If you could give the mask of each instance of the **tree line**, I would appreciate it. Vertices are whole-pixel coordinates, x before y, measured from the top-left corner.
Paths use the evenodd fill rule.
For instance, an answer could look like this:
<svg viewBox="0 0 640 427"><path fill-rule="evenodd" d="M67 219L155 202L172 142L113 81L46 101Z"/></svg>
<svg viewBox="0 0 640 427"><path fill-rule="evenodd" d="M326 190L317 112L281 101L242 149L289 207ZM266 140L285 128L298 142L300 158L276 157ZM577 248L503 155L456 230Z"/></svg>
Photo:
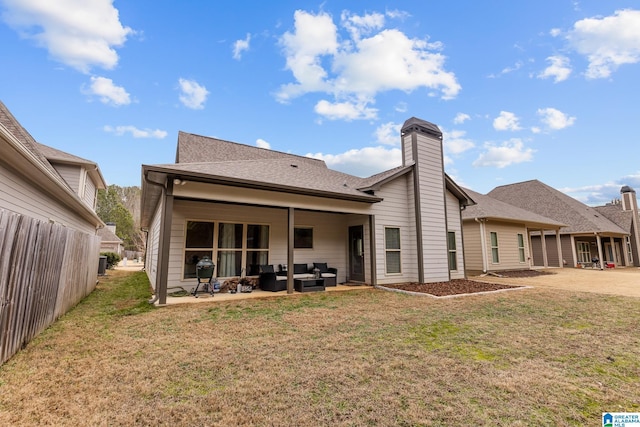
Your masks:
<svg viewBox="0 0 640 427"><path fill-rule="evenodd" d="M104 190L99 190L97 203L96 212L103 222L111 222L116 224L116 235L123 240L125 250L144 252L146 242L146 236L140 229L140 213L141 191L140 187L135 186L131 187L122 187L115 185L110 185Z"/></svg>

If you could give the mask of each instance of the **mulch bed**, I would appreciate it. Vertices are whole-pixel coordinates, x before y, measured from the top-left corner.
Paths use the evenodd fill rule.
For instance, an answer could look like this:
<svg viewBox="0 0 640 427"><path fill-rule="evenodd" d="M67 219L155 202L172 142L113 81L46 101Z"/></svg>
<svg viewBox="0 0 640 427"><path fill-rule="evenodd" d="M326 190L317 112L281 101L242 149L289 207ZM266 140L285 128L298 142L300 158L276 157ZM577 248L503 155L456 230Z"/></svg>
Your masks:
<svg viewBox="0 0 640 427"><path fill-rule="evenodd" d="M386 285L384 287L420 293L424 293L436 296L446 296L494 291L508 289L516 289L523 286L515 286L482 282L465 279L455 279L448 282L424 283L419 283L415 282ZM543 275L554 274L546 272L533 270L520 270L518 271L508 271L497 273L501 277L515 278L526 277L533 277ZM484 276L489 278L491 276Z"/></svg>

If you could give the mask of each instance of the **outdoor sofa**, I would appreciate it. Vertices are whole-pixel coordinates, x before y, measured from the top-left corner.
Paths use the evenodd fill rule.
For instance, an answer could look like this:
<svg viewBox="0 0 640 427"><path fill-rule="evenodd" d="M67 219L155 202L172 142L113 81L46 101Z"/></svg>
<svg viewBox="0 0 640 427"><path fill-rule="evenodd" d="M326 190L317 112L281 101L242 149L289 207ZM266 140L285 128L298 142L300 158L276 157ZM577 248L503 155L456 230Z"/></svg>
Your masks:
<svg viewBox="0 0 640 427"><path fill-rule="evenodd" d="M277 273L272 265L261 265L259 268L259 287L263 290L275 292L287 289L287 273L281 264ZM336 286L337 269L327 267L327 263L313 263L312 269L305 263L303 264L294 264L294 271L293 278L298 280L311 279L315 278L315 269L319 269L320 278L324 279L324 286Z"/></svg>

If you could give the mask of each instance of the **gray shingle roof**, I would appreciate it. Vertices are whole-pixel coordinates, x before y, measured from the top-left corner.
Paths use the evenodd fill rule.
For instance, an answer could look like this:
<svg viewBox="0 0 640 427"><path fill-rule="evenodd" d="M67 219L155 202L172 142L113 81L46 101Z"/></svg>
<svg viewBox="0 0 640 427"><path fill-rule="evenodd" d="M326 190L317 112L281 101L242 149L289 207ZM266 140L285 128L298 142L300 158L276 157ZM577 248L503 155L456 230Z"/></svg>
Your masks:
<svg viewBox="0 0 640 427"><path fill-rule="evenodd" d="M121 239L107 227L103 227L103 228L98 229L96 234L101 237L102 241L102 242L107 243L115 243L113 242L123 243L122 239Z"/></svg>
<svg viewBox="0 0 640 427"><path fill-rule="evenodd" d="M30 151L43 168L48 170L55 175L59 175L40 150L39 145L35 140L17 120L4 104L0 100L0 123L7 128L7 129L15 138L19 140L26 149Z"/></svg>
<svg viewBox="0 0 640 427"><path fill-rule="evenodd" d="M565 224L538 214L512 205L501 201L487 195L483 195L474 191L465 188L464 190L477 204L467 207L462 213L463 220L467 219L484 218L490 218L504 220L511 222L523 223L529 226L547 226L552 228L563 227Z"/></svg>
<svg viewBox="0 0 640 427"><path fill-rule="evenodd" d="M568 225L560 230L561 234L580 233L595 233L593 232L620 234L628 234L628 232L619 227L596 210L537 180L523 182L497 187L487 194L489 196L507 203L552 219Z"/></svg>
<svg viewBox="0 0 640 427"><path fill-rule="evenodd" d="M622 204L606 204L608 205L594 207L594 209L622 228L626 230L630 231L632 223L633 213L632 211L622 211Z"/></svg>
<svg viewBox="0 0 640 427"><path fill-rule="evenodd" d="M36 142L36 145L40 152L50 161L56 161L64 163L81 164L85 165L98 166L95 162L88 160L82 158L46 145Z"/></svg>

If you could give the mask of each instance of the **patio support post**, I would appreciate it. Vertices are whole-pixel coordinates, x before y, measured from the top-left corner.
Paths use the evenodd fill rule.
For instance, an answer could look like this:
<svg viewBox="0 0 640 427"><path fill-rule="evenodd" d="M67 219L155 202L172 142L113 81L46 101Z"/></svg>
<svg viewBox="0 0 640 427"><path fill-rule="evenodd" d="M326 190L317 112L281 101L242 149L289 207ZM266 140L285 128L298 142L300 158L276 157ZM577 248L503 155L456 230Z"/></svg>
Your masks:
<svg viewBox="0 0 640 427"><path fill-rule="evenodd" d="M600 265L600 269L602 270L603 268L603 258L602 243L600 234L596 233L597 246Z"/></svg>
<svg viewBox="0 0 640 427"><path fill-rule="evenodd" d="M546 241L544 232L544 228L540 230L541 234L541 241L543 260L543 266L548 269L548 260L546 246Z"/></svg>
<svg viewBox="0 0 640 427"><path fill-rule="evenodd" d="M528 230L527 232L528 236L529 252L529 267L535 266L535 262L534 258L532 240L532 236L531 234L533 230Z"/></svg>
<svg viewBox="0 0 640 427"><path fill-rule="evenodd" d="M167 293L169 254L172 219L174 195L173 194L173 177L168 175L165 193L165 197L161 221L162 227L162 231L159 244L158 275L156 285L156 292L159 298L158 305L166 305Z"/></svg>
<svg viewBox="0 0 640 427"><path fill-rule="evenodd" d="M578 266L578 260L577 255L575 238L573 234L571 234L570 237L571 246L573 259L573 266L576 267Z"/></svg>
<svg viewBox="0 0 640 427"><path fill-rule="evenodd" d="M377 271L376 254L375 225L375 215L369 215L369 220L370 250L370 275L371 279L370 283L374 286L377 285ZM366 269L364 273L366 274ZM365 279L366 282L366 275Z"/></svg>
<svg viewBox="0 0 640 427"><path fill-rule="evenodd" d="M558 255L559 263L559 267L562 268L564 267L564 262L562 254L562 249L560 235L559 229L557 229L556 232L556 239Z"/></svg>
<svg viewBox="0 0 640 427"><path fill-rule="evenodd" d="M622 238L621 246L622 244L623 257L625 262L625 266L627 267L632 265L632 260L629 259L629 253L626 239L628 238L626 236Z"/></svg>
<svg viewBox="0 0 640 427"><path fill-rule="evenodd" d="M294 215L294 208L289 206L288 213L288 230L287 253L287 293L291 295L294 291L294 277L293 279L294 271L294 230L295 226Z"/></svg>

